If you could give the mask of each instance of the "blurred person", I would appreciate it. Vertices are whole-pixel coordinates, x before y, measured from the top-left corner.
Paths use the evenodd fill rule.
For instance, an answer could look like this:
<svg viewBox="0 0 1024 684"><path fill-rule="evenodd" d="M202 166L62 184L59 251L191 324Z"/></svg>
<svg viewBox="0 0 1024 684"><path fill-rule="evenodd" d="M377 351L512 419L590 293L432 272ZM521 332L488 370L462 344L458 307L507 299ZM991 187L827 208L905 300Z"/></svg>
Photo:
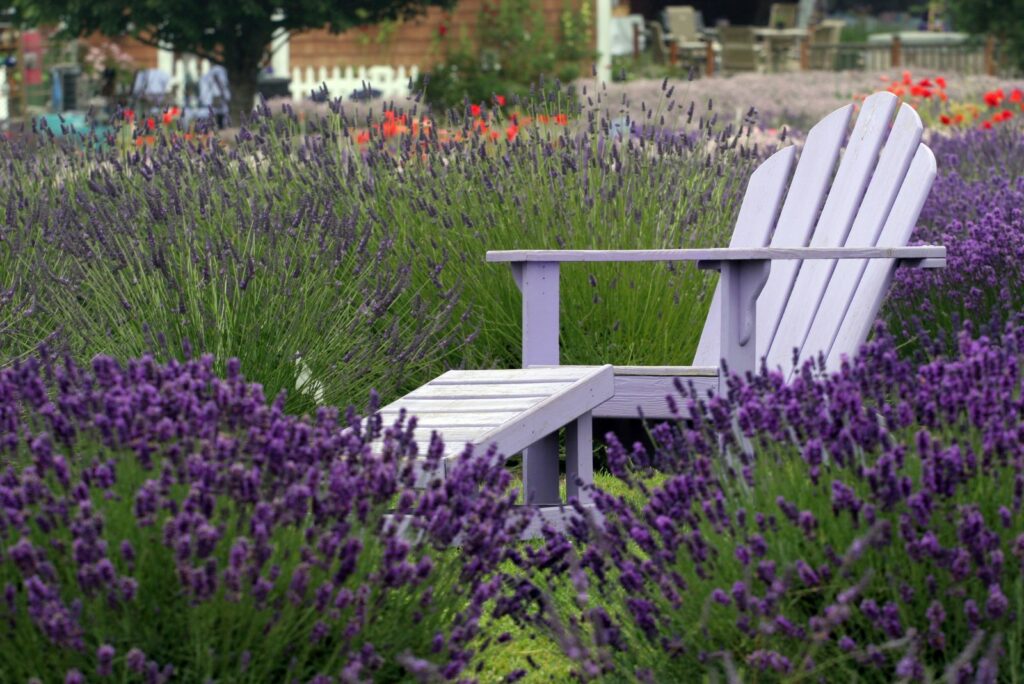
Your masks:
<svg viewBox="0 0 1024 684"><path fill-rule="evenodd" d="M171 77L166 72L152 67L151 69L141 69L136 72L132 89L132 97L142 103L148 112L158 111L163 105L168 93Z"/></svg>
<svg viewBox="0 0 1024 684"><path fill-rule="evenodd" d="M199 79L199 103L201 108L212 111L219 129L223 129L226 124L226 117L229 110L231 95L227 77L227 71L223 66L215 65Z"/></svg>

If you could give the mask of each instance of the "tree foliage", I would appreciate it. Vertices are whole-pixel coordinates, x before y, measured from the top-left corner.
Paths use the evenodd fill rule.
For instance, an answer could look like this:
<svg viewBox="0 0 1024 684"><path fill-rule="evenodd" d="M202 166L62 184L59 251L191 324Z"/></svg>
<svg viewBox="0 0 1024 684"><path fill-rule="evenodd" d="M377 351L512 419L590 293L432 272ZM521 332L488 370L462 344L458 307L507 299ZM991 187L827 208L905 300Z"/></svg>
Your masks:
<svg viewBox="0 0 1024 684"><path fill-rule="evenodd" d="M1024 0L947 0L948 6L957 28L974 34L992 35L999 39L1009 57L1018 68L1024 69Z"/></svg>
<svg viewBox="0 0 1024 684"><path fill-rule="evenodd" d="M451 7L456 0L235 0L214 3L209 0L178 0L173 3L161 0L15 0L26 20L41 24L63 22L69 35L80 36L95 32L110 36L130 35L147 44L168 46L178 52L192 53L226 67L236 96L233 100L233 118L247 110L255 91L258 69L270 58L272 38L278 30L293 32L325 27L335 34L352 27L416 15L429 5Z"/></svg>

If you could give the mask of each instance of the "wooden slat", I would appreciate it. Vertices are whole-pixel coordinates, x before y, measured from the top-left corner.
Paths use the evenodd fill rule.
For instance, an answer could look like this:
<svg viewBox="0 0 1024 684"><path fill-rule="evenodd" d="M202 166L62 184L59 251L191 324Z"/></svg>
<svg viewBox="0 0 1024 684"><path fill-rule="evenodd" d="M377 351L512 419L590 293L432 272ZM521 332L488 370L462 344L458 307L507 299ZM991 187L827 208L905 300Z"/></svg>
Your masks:
<svg viewBox="0 0 1024 684"><path fill-rule="evenodd" d="M872 246L877 244L882 229L904 182L923 133L923 125L916 111L907 104L902 104L877 167L846 242L846 246ZM846 260L836 265L801 350L801 358L811 358L820 352L829 353L868 262L861 260Z"/></svg>
<svg viewBox="0 0 1024 684"><path fill-rule="evenodd" d="M719 367L715 366L614 366L614 375L619 376L661 376L684 377L718 377Z"/></svg>
<svg viewBox="0 0 1024 684"><path fill-rule="evenodd" d="M795 158L795 147L789 146L775 153L755 170L750 179L729 245L730 248L763 247L767 245L776 222ZM694 365L717 366L721 360L720 330L721 326L721 284L715 290L702 333L693 361Z"/></svg>
<svg viewBox="0 0 1024 684"><path fill-rule="evenodd" d="M816 248L808 247L773 247L736 249L724 248L638 250L527 250L487 251L486 256L487 261L516 263L537 262L561 263L566 262L680 262L689 261L713 263L724 261L765 260L775 261L821 259L874 258L920 259L945 257L945 247L932 245L897 247L869 247L861 248L849 247Z"/></svg>
<svg viewBox="0 0 1024 684"><path fill-rule="evenodd" d="M416 416L418 427L426 428L459 426L461 427L480 426L495 427L506 421L511 419L518 415L519 411L504 411L500 412L469 412L459 413L453 412L418 414L407 412L407 418ZM395 422L399 413L381 412L381 416L384 422L389 424Z"/></svg>
<svg viewBox="0 0 1024 684"><path fill-rule="evenodd" d="M615 383L612 365L605 365L594 369L589 375L581 379L568 388L554 394L510 421L480 437L476 442L485 445L496 442L501 453L508 454L517 453L597 406L613 396Z"/></svg>
<svg viewBox="0 0 1024 684"><path fill-rule="evenodd" d="M839 367L843 355L852 356L867 338L876 317L883 298L890 285L895 264L893 260L874 260L868 264L827 358L828 367L835 368ZM920 144L910 169L897 197L895 204L879 237L879 243L905 243L909 238L936 175L936 164L934 156L926 145Z"/></svg>
<svg viewBox="0 0 1024 684"><path fill-rule="evenodd" d="M808 244L812 247L837 247L844 244L858 209L865 197L865 190L879 160L879 151L892 125L892 119L898 100L894 93L878 92L867 98L864 102L818 221ZM835 264L830 260L802 263L789 295L793 305L784 306L777 332L768 344L766 354L769 367L791 371L793 350L801 348L818 308ZM892 184L898 186L900 178Z"/></svg>
<svg viewBox="0 0 1024 684"><path fill-rule="evenodd" d="M586 367L578 366L552 366L548 367L532 367L524 369L470 370L453 370L445 373L427 384L431 385L475 384L510 383L508 384L574 382L593 370L593 366Z"/></svg>
<svg viewBox="0 0 1024 684"><path fill-rule="evenodd" d="M679 400L679 396L674 386L675 378L668 376L615 376L614 396L594 409L593 417L638 418L640 408L646 418L663 419L671 418L666 399L670 395ZM699 393L704 394L711 389L718 390L718 377L686 377L681 379L685 387L692 382Z"/></svg>
<svg viewBox="0 0 1024 684"><path fill-rule="evenodd" d="M405 408L408 414L423 417L439 413L476 413L486 411L523 411L537 404L543 398L505 398L482 400L476 400L470 403L459 399L441 400L417 400L404 397L380 409L382 413L396 414L400 408Z"/></svg>
<svg viewBox="0 0 1024 684"><path fill-rule="evenodd" d="M831 181L841 145L846 134L853 105L847 105L833 112L813 127L809 133L802 151L770 245L783 248L802 247L808 244L811 231L824 201L826 191ZM757 322L756 357L760 358L766 353L774 336L799 265L795 263L772 264L768 281L758 299L756 314Z"/></svg>
<svg viewBox="0 0 1024 684"><path fill-rule="evenodd" d="M518 385L510 385L501 382L496 383L469 385L424 385L405 396L409 399L425 400L446 399L465 399L537 398L546 397L572 386L562 382L556 383L542 383Z"/></svg>

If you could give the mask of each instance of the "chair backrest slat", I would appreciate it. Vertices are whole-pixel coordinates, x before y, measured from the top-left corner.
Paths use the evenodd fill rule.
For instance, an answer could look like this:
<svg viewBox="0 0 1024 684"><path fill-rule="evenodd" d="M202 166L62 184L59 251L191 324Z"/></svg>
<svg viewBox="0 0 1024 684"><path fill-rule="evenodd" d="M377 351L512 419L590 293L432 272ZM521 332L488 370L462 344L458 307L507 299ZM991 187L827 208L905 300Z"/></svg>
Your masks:
<svg viewBox="0 0 1024 684"><path fill-rule="evenodd" d="M840 366L843 355L853 356L867 338L875 321L883 299L890 285L895 268L894 259L875 259L868 263L855 293L844 315L836 337L826 355L826 366L835 370ZM877 242L881 246L901 246L907 244L936 175L936 164L934 155L926 145L919 144L909 170Z"/></svg>
<svg viewBox="0 0 1024 684"><path fill-rule="evenodd" d="M866 198L865 191L879 161L879 152L890 130L898 99L893 93L879 92L865 99L832 184L826 201L809 242L811 247L836 247L844 244L859 209ZM788 373L792 366L793 350L801 350L835 266L834 260L815 260L797 264L798 272L791 290L791 298L795 298L793 306L784 306L775 336L766 341L766 362L770 369L780 368ZM896 188L903 181L901 177L894 179ZM800 188L794 185L794 191L800 192Z"/></svg>
<svg viewBox="0 0 1024 684"><path fill-rule="evenodd" d="M923 130L921 119L911 106L902 104L891 132L845 245L850 247L895 246L879 242L879 237L900 190L906 180L910 166L919 146ZM842 260L837 263L809 331L801 348L801 358L808 358L819 353L828 354L837 336L851 301L862 279L867 260Z"/></svg>
<svg viewBox="0 0 1024 684"><path fill-rule="evenodd" d="M813 127L808 135L793 176L792 182L770 243L771 247L803 247L807 245L830 183L842 143L846 135L853 105L848 105L833 112ZM765 354L774 335L790 292L799 265L798 261L777 261L772 266L768 280L757 302L757 334L756 347L758 359Z"/></svg>
<svg viewBox="0 0 1024 684"><path fill-rule="evenodd" d="M735 228L729 244L731 248L763 247L767 245L778 216L793 165L796 147L790 146L778 151L756 169L750 179L738 216ZM720 346L721 294L719 285L715 290L693 363L698 366L717 366L720 361Z"/></svg>

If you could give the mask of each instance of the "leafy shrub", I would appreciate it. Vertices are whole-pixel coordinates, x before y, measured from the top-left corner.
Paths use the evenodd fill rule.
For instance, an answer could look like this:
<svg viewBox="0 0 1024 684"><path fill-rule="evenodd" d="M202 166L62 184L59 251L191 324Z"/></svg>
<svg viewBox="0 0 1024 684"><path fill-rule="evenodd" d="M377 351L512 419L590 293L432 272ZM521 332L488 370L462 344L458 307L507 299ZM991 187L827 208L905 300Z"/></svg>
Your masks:
<svg viewBox="0 0 1024 684"><path fill-rule="evenodd" d="M456 679L478 653L479 624L487 602L502 582L497 568L525 520L512 512L515 494L500 461L492 454L464 454L424 491L413 491L413 420L383 429L379 417L363 424L352 411L339 423L336 410L321 408L312 419L285 416L282 397L268 406L260 386L245 382L236 360L228 361L226 378L216 377L212 357L160 365L148 357L122 365L98 356L89 370L43 358L0 371L0 591L0 679L6 682L73 681L113 676L122 681L406 681L410 678ZM438 469L441 443L435 441L422 465L429 478ZM405 527L384 515L390 509L405 517ZM371 454L370 443L381 436L381 455ZM462 553L445 548L458 537Z"/></svg>
<svg viewBox="0 0 1024 684"><path fill-rule="evenodd" d="M530 93L532 84L545 77L569 82L580 76L583 60L594 56L588 46L591 26L588 3L584 2L577 7L569 0L559 19L559 36L553 37L546 26L544 13L536 0L486 0L480 11L472 42L464 34L454 47L445 41L445 55L440 63L418 78L416 90L424 93L427 102L438 107L450 107L461 104L466 100L475 103L489 102L494 94L526 98Z"/></svg>
<svg viewBox="0 0 1024 684"><path fill-rule="evenodd" d="M1024 457L1020 449L1024 326L1009 326L1000 339L962 337L958 356L921 365L898 359L893 339L883 333L838 373L824 377L809 364L789 385L777 374L764 372L747 382L734 378L725 397L702 398L680 386L675 404L689 419L656 427L654 451L614 444L609 453L609 466L629 483L632 497L593 491L598 514L581 517L565 536L549 530L545 553L521 564L533 576L505 606L552 636L588 680L599 676L657 682L725 675L727 681L937 681L996 681L997 673L1018 671L1024 638L1018 609L1024 600ZM539 600L553 587L566 601Z"/></svg>

